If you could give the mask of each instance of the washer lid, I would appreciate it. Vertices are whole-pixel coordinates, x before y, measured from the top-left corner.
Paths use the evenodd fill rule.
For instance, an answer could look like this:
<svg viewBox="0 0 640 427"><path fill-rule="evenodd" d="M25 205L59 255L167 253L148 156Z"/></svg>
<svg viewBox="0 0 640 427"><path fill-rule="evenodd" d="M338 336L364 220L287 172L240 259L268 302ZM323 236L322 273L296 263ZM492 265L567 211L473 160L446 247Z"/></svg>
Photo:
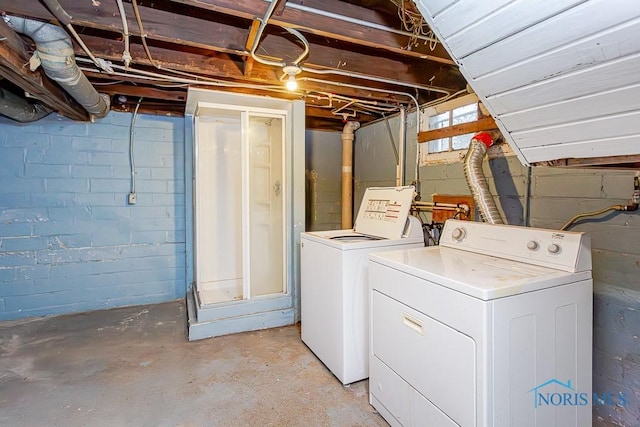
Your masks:
<svg viewBox="0 0 640 427"><path fill-rule="evenodd" d="M370 254L370 260L445 287L485 301L562 285L591 279L591 271L572 273L556 269L510 260L439 246L425 248L401 250Z"/></svg>
<svg viewBox="0 0 640 427"><path fill-rule="evenodd" d="M418 237L411 235L398 239L387 239L365 235L356 232L351 229L346 230L333 230L302 232L300 236L302 240L308 240L340 250L345 251L367 249L378 248L386 250L401 249L405 245L413 245L412 247L419 245L424 246L424 239L422 235Z"/></svg>
<svg viewBox="0 0 640 427"><path fill-rule="evenodd" d="M358 233L389 239L400 239L404 232L415 189L412 185L404 187L373 187L367 188L363 197L354 226L354 231Z"/></svg>

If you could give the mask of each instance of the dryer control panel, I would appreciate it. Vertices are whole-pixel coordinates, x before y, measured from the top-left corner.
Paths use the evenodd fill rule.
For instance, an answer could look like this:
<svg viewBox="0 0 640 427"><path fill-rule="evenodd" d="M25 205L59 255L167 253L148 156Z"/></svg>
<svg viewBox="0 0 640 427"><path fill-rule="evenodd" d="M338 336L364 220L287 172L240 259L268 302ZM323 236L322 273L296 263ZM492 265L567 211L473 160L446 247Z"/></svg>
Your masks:
<svg viewBox="0 0 640 427"><path fill-rule="evenodd" d="M445 224L440 240L440 245L476 253L553 268L569 272L575 272L592 270L591 257L590 238L586 233L553 230L509 225L498 225L449 219Z"/></svg>

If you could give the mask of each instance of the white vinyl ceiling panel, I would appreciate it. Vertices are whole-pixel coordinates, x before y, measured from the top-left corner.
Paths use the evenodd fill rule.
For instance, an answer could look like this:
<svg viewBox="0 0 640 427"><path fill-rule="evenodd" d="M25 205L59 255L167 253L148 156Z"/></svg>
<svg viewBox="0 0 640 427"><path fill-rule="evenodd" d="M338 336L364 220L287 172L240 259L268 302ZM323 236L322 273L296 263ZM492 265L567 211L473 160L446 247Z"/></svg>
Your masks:
<svg viewBox="0 0 640 427"><path fill-rule="evenodd" d="M481 76L554 50L565 48L570 44L593 35L597 37L597 33L604 31L626 20L628 12L624 7L630 0L600 0L581 4L562 14L541 22L536 26L528 28L510 37L502 39L483 49L483 54L477 54L461 57L468 72L475 76ZM591 20L594 14L598 13L603 1L608 5L607 13L599 15L596 21ZM536 36L537 31L545 33L545 37ZM552 31L557 27L561 27L565 31ZM485 55L491 57L492 61L487 61ZM585 21L590 21L590 25L584 25ZM579 52L576 56L580 56Z"/></svg>
<svg viewBox="0 0 640 427"><path fill-rule="evenodd" d="M601 117L555 126L543 127L525 131L512 132L512 136L520 148L531 147L535 147L539 145L539 141L546 140L559 139L566 143L576 143L582 141L593 139L603 139L627 136L631 136L637 133L637 124L640 120L640 111L634 111L613 116Z"/></svg>
<svg viewBox="0 0 640 427"><path fill-rule="evenodd" d="M546 105L557 102L620 88L625 88L640 83L640 54L610 62L607 62L591 67L572 72L549 76L537 81L533 81L526 85L492 94L485 95L490 105L495 107L495 111L498 115ZM469 82L478 93L484 94L482 80ZM533 63L531 68L536 69Z"/></svg>
<svg viewBox="0 0 640 427"><path fill-rule="evenodd" d="M586 140L579 143L565 143L554 145L548 145L522 149L522 155L531 163L547 161L553 159L562 159L567 158L566 153L573 150L578 151L582 154L579 158L633 155L638 154L638 137L635 135L618 138L611 138L600 140ZM589 156L589 151L593 151L597 155L593 156Z"/></svg>
<svg viewBox="0 0 640 427"><path fill-rule="evenodd" d="M605 110L612 114L618 114L627 111L640 110L640 83L636 85L612 90L549 104L537 108L509 113L501 115L501 122L507 129L519 130L575 122L587 117L597 117Z"/></svg>
<svg viewBox="0 0 640 427"><path fill-rule="evenodd" d="M478 78L478 84L482 85L482 89L488 96L524 86L532 82L542 81L551 76L585 69L592 69L598 64L607 64L617 59L628 57L640 51L640 23L640 19L631 23L626 23L613 29L548 52L528 58L524 61L495 71ZM482 52L482 56L486 58L487 53ZM611 78L604 73L603 77ZM625 41L620 43L620 39Z"/></svg>
<svg viewBox="0 0 640 427"><path fill-rule="evenodd" d="M640 39L640 2L624 0L538 0L488 1L462 0L447 3L441 0L417 0L416 4L433 30L458 64L463 75L494 117L506 139L525 164L558 159L640 154Z"/></svg>
<svg viewBox="0 0 640 427"><path fill-rule="evenodd" d="M523 0L509 1L465 0L457 3L434 18L436 25L440 26L442 21L446 21L446 30L455 29L447 34L443 32L441 36L446 37L452 50L459 51L460 58L486 47L500 40L507 38L551 17L558 13L584 1L585 0ZM466 18L461 21L459 17L463 12ZM469 3L473 4L473 7L464 7ZM446 19L441 18L446 14Z"/></svg>

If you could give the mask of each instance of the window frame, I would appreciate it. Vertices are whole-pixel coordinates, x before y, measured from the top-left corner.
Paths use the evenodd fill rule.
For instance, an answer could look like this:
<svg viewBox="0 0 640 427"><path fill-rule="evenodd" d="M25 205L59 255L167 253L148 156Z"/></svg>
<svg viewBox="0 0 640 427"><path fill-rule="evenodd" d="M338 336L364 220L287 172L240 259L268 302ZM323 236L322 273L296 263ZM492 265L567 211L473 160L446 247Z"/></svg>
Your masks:
<svg viewBox="0 0 640 427"><path fill-rule="evenodd" d="M421 109L420 114L420 128L424 130L429 129L429 119L434 116L449 112L449 119L451 123L453 110L468 105L475 104L479 107L479 100L476 94L468 94L463 96L431 106ZM462 161L468 147L457 149L453 149L452 144L452 137L448 137L449 149L446 151L428 153L428 142L420 143L419 151L420 166L435 163L450 163Z"/></svg>

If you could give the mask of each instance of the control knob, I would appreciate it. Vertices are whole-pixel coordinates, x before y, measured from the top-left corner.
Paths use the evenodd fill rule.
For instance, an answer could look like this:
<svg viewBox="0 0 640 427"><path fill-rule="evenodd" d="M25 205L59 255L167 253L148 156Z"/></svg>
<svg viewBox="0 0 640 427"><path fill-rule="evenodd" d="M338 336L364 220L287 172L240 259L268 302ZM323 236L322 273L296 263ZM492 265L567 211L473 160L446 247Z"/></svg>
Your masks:
<svg viewBox="0 0 640 427"><path fill-rule="evenodd" d="M527 247L528 249L533 251L538 249L539 245L537 241L532 240L527 243Z"/></svg>
<svg viewBox="0 0 640 427"><path fill-rule="evenodd" d="M548 252L552 254L556 254L560 252L561 247L557 244L553 243L548 246Z"/></svg>
<svg viewBox="0 0 640 427"><path fill-rule="evenodd" d="M452 231L452 238L457 241L461 241L465 237L466 233L464 228L458 227Z"/></svg>

